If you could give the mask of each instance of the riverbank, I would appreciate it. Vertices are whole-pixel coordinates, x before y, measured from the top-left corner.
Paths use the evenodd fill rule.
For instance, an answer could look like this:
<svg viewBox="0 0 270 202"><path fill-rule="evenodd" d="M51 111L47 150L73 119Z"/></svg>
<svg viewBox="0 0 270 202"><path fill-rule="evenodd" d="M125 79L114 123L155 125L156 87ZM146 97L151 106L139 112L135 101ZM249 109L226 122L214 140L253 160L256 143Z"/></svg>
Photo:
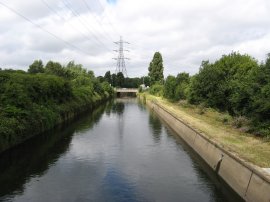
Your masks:
<svg viewBox="0 0 270 202"><path fill-rule="evenodd" d="M101 82L91 74L74 67L74 69L67 69L63 68L63 72L68 72L64 76L60 76L50 73L45 73L31 74L19 71L0 71L0 83L1 87L0 92L0 152L2 152L16 145L17 145L34 136L42 133L56 126L74 118L82 113L93 109L102 103L114 96L114 91L107 82ZM76 74L74 73L76 69ZM66 76L68 74L71 76Z"/></svg>
<svg viewBox="0 0 270 202"><path fill-rule="evenodd" d="M200 112L201 108L193 106L191 107L178 103L172 103L167 100L163 98L150 95L145 93L140 96L145 96L147 100L155 100L160 105L164 107L179 118L192 127L199 131L203 133L210 139L214 141L222 147L226 148L229 151L234 153L245 160L250 162L260 167L265 168L270 168L270 141L266 139L260 138L247 133L242 132L236 129L229 125L224 124L221 119L216 118L224 115L210 109L206 109L202 115Z"/></svg>
<svg viewBox="0 0 270 202"><path fill-rule="evenodd" d="M68 109L59 113L59 111L55 112L55 116L58 118L54 119L55 123L47 127L40 127L34 131L31 131L32 126L30 124L28 128L25 128L25 132L23 133L19 136L10 138L7 136L1 136L0 139L0 153L5 151L17 145L22 143L32 137L43 133L55 127L77 118L80 115L93 110L97 107L103 104L110 99L112 97L108 97L106 98L99 99L94 102L90 102L82 105L78 105L75 101L67 103L64 104L69 107L68 108ZM40 116L43 114L39 114ZM46 119L46 117L43 118Z"/></svg>
<svg viewBox="0 0 270 202"><path fill-rule="evenodd" d="M147 105L161 117L168 125L174 129L183 140L187 142L189 146L196 151L215 172L244 199L248 201L264 201L268 202L270 198L269 192L270 188L270 175L259 167L247 161L240 157L241 154L233 152L233 151L215 138L215 133L211 134L211 136L198 128L197 124L195 128L196 121L192 121L194 118L194 114L190 113L188 114L180 109L175 105L166 101L166 100L145 94L143 94L143 98ZM209 124L201 119L200 118L199 123L206 126ZM180 117L180 112L182 113ZM187 117L189 117L188 122ZM216 131L218 133L217 128Z"/></svg>

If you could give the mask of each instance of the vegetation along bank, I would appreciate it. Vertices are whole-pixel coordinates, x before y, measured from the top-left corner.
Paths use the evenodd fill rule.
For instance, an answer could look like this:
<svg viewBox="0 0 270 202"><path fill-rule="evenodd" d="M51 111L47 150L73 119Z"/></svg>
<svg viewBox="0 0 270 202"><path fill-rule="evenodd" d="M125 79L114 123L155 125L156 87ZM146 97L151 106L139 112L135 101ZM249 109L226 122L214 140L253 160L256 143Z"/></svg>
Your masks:
<svg viewBox="0 0 270 202"><path fill-rule="evenodd" d="M161 54L157 52L154 57L149 66L150 85L149 93L153 95L160 96L166 98L172 102L185 103L189 105L197 106L202 114L209 108L217 111L223 113L222 120L225 124L230 124L244 132L248 132L264 138L269 139L270 135L270 54L267 55L266 61L260 63L249 55L244 55L235 52L223 56L215 62L203 61L198 73L192 76L184 72L180 73L176 76L169 75L164 80L163 71L163 67Z"/></svg>
<svg viewBox="0 0 270 202"><path fill-rule="evenodd" d="M95 77L93 72L85 70L80 64L76 64L72 61L64 66L57 62L50 61L44 66L41 60L37 60L29 66L28 72L17 70L0 70L0 152L24 141L30 137L41 133L75 116L84 111L92 109L93 107L110 98L114 95L114 90L107 81L101 81Z"/></svg>
<svg viewBox="0 0 270 202"><path fill-rule="evenodd" d="M248 55L244 55L234 52L228 55L224 55L215 62L203 61L198 73L192 76L184 72L180 73L176 76L169 75L164 80L163 71L163 61L160 53L156 52L149 66L150 88L145 91L144 95L146 99L154 100L188 124L192 127L201 131L211 139L215 141L227 150L235 153L240 157L261 167L266 168L270 168L270 101L270 55L268 55L266 61L259 64L255 59Z"/></svg>

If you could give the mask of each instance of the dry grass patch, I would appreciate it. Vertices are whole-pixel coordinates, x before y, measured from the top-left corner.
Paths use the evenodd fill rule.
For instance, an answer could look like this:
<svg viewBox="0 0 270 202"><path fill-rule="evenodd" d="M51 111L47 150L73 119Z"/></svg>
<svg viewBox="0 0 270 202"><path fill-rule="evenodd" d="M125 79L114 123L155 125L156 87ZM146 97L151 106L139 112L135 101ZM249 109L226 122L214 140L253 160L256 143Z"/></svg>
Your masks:
<svg viewBox="0 0 270 202"><path fill-rule="evenodd" d="M224 114L208 108L203 109L203 114L201 107L192 106L185 102L172 103L163 98L150 95L147 94L146 97L150 100L156 100L157 102L182 120L198 130L201 131L211 139L229 150L235 153L240 157L252 163L261 167L270 167L270 142L262 138L256 137L251 134L243 132L231 126L233 119L228 114Z"/></svg>

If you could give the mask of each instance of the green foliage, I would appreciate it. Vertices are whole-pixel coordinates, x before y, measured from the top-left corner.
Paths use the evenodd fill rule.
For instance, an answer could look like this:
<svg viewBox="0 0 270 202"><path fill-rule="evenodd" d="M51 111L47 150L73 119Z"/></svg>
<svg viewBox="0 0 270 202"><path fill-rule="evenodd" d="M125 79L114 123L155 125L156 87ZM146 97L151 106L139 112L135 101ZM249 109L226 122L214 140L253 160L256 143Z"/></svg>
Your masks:
<svg viewBox="0 0 270 202"><path fill-rule="evenodd" d="M110 84L112 84L112 80L110 71L107 71L104 76L105 81L106 81Z"/></svg>
<svg viewBox="0 0 270 202"><path fill-rule="evenodd" d="M61 64L57 62L50 61L46 64L45 69L45 73L55 75L61 77L67 78L70 77L69 72L67 68L63 68Z"/></svg>
<svg viewBox="0 0 270 202"><path fill-rule="evenodd" d="M266 61L260 65L256 60L248 55L243 55L234 52L228 55L224 55L218 60L213 63L207 61L203 61L200 68L199 73L191 77L186 73L181 73L176 76L168 76L164 85L164 96L172 101L176 101L188 99L188 103L199 105L198 112L199 114L203 114L206 108L210 107L229 114L228 116L233 117L233 125L239 128L243 131L249 131L258 135L270 137L270 54L268 54ZM156 95L162 95L163 90L161 85L153 85L150 89L150 93ZM221 118L223 123L227 124L229 121L228 117ZM149 69L153 70L151 64Z"/></svg>
<svg viewBox="0 0 270 202"><path fill-rule="evenodd" d="M148 70L149 70L149 74L148 74L150 78L151 85L155 84L157 82L162 83L164 78L163 73L163 68L164 70L163 64L163 60L161 54L158 52L156 52L151 62L150 62Z"/></svg>
<svg viewBox="0 0 270 202"><path fill-rule="evenodd" d="M113 87L116 87L117 83L117 79L116 74L112 74L111 77L111 82L113 83L111 83Z"/></svg>
<svg viewBox="0 0 270 202"><path fill-rule="evenodd" d="M175 92L177 84L176 82L176 78L173 76L168 76L165 82L164 89L164 97L168 98L169 99L174 100L175 98Z"/></svg>
<svg viewBox="0 0 270 202"><path fill-rule="evenodd" d="M128 78L125 78L123 87L126 88L137 88L139 87L141 83L141 79L137 77L133 78L126 77Z"/></svg>
<svg viewBox="0 0 270 202"><path fill-rule="evenodd" d="M223 111L228 111L232 114L238 113L242 108L247 106L240 105L241 109L240 110L236 103L240 103L244 104L245 100L249 97L243 89L244 85L243 80L245 83L246 79L252 70L258 68L257 61L247 55L242 55L238 53L231 53L231 54L222 56L221 59L212 64L207 61L202 63L200 70L198 74L194 76L191 83L190 90L190 96L189 98L190 102L197 104L203 102L205 102L208 106L219 109Z"/></svg>
<svg viewBox="0 0 270 202"><path fill-rule="evenodd" d="M157 84L152 85L149 90L149 93L153 95L159 96L163 96L164 94L164 86L160 84L156 83Z"/></svg>
<svg viewBox="0 0 270 202"><path fill-rule="evenodd" d="M150 77L148 76L143 76L145 77L141 77L141 84L145 84L145 86L150 86Z"/></svg>
<svg viewBox="0 0 270 202"><path fill-rule="evenodd" d="M34 74L34 72L28 73L18 71L4 70L0 71L0 146L0 151L18 143L33 135L49 129L53 127L57 124L66 120L82 111L90 108L102 101L114 95L113 90L108 82L100 83L94 76L93 72L87 71L83 67L72 62L68 63L67 67L62 67L59 63L50 61L45 68L45 73Z"/></svg>
<svg viewBox="0 0 270 202"><path fill-rule="evenodd" d="M116 76L116 87L123 87L125 79L123 73L122 72L118 72Z"/></svg>
<svg viewBox="0 0 270 202"><path fill-rule="evenodd" d="M42 60L35 60L29 67L28 72L33 74L38 73L44 73L45 70L44 69Z"/></svg>
<svg viewBox="0 0 270 202"><path fill-rule="evenodd" d="M223 57L214 63L210 63L207 61L202 63L199 73L192 78L189 88L189 103L196 104L204 103L209 107L215 108L227 112L232 116L237 117L234 121L237 127L242 127L243 117L252 121L244 123L246 130L253 131L254 133L265 136L270 136L270 105L268 101L270 98L270 57L268 56L265 63L259 66L256 60L247 55L242 55L238 53L230 53L232 54L221 56Z"/></svg>
<svg viewBox="0 0 270 202"><path fill-rule="evenodd" d="M164 87L164 96L169 99L175 101L183 99L186 99L188 91L189 83L190 78L188 73L181 73L177 75L177 77L172 76L168 76L166 79Z"/></svg>

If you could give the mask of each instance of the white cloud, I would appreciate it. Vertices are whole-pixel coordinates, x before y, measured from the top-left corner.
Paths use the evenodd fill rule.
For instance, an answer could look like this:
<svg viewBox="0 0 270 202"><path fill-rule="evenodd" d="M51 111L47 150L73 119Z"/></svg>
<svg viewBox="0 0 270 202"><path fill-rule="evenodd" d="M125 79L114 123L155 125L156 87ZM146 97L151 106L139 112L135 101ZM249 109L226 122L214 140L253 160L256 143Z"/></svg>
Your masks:
<svg viewBox="0 0 270 202"><path fill-rule="evenodd" d="M141 76L147 74L147 69L155 51L160 51L163 56L166 75L185 71L193 74L197 72L202 60L209 60L214 61L224 54L228 54L232 51L238 51L249 54L261 61L269 51L270 33L270 2L266 0L153 0L119 0L115 3L108 3L104 0L56 0L32 0L24 1L16 0L12 1L5 0L1 1L46 30L67 42L76 45L77 49L41 30L0 5L0 66L17 68L26 70L33 60L40 59L47 61L51 59L64 63L73 60L92 70L98 75L102 75L108 70L115 71L115 62L110 58L115 57L112 50L118 48L112 42L119 39L120 34L132 44L126 46L132 51L125 54L132 59L127 62L128 76ZM51 11L46 4L53 9Z"/></svg>

